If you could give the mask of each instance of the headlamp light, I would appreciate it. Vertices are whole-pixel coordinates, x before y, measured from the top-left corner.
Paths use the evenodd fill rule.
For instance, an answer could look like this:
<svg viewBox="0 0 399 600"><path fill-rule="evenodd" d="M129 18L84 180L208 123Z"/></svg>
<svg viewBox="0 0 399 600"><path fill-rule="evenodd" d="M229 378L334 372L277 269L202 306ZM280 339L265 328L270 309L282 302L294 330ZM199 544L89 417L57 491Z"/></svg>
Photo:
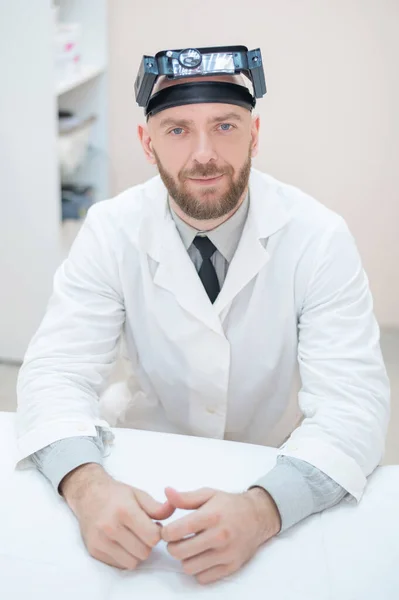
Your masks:
<svg viewBox="0 0 399 600"><path fill-rule="evenodd" d="M227 84L241 89L241 101L237 99L240 93L237 89L231 103L246 106L252 111L257 99L261 97L266 93L266 87L261 52L259 48L251 51L245 46L226 46L222 47L194 48L160 51L154 57L148 56L143 57L135 83L135 90L136 100L139 106L145 107L146 116L172 106L200 102L219 102L226 101L226 92L228 88L224 88L221 100L217 90L220 82L210 82L210 86L201 86L201 97L195 95L195 83L191 84L192 95L186 92L184 101L178 101L178 91L163 94L171 87L165 89L151 97L155 83L160 76L165 76L171 80L198 77L200 82L200 76L244 74L252 83L254 95L252 96L247 88L231 84ZM168 106L163 106L163 97L168 96ZM147 109L151 98L151 110ZM251 96L251 102L247 96ZM219 87L221 93L223 88ZM190 84L181 84L187 86Z"/></svg>

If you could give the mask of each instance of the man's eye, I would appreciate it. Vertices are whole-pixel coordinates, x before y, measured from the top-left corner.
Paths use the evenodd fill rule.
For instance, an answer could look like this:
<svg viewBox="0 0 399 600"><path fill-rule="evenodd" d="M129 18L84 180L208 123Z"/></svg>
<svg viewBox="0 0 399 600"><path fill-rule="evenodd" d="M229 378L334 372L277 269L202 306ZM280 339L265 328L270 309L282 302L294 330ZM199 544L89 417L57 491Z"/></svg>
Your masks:
<svg viewBox="0 0 399 600"><path fill-rule="evenodd" d="M232 129L232 125L227 123L222 123L220 126L220 127L222 130L223 131L230 131Z"/></svg>
<svg viewBox="0 0 399 600"><path fill-rule="evenodd" d="M181 135L182 131L183 133L183 128L179 127L175 128L169 132L174 135Z"/></svg>

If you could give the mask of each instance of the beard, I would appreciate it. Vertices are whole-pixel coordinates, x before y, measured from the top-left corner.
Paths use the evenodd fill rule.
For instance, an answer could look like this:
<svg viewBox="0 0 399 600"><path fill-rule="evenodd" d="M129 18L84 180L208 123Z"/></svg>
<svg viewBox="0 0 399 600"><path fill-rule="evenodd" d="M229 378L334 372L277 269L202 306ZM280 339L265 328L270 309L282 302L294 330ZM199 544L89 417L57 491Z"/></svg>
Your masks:
<svg viewBox="0 0 399 600"><path fill-rule="evenodd" d="M240 169L236 178L234 178L234 169L230 164L220 168L213 164L202 165L198 163L194 168L188 170L182 169L176 179L165 170L158 156L153 150L154 155L161 178L170 195L183 212L191 218L198 220L208 220L221 218L235 209L248 185L252 161L250 150L244 164ZM206 178L217 177L223 175L229 178L228 188L225 192L217 194L217 187L207 187L195 193L188 191L185 186L186 178Z"/></svg>

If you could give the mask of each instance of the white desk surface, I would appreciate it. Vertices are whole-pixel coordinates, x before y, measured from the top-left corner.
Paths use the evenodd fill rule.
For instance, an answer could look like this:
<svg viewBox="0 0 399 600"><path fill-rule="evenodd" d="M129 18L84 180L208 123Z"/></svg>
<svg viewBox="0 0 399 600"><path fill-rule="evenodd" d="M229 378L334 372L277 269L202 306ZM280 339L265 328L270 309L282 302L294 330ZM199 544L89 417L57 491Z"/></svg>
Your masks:
<svg viewBox="0 0 399 600"><path fill-rule="evenodd" d="M58 497L44 478L33 469L14 471L15 455L14 414L0 412L0 598L6 600L144 600L196 599L200 597L234 600L252 598L264 598L268 600L397 600L399 596L399 467L381 467L371 476L361 504L344 501L337 507L313 516L266 544L246 567L225 581L203 587L181 572L180 564L168 555L162 543L157 546L149 560L135 572L122 572L92 559L84 547L75 518L63 500ZM253 445L116 428L116 444L106 463L108 471L122 481L143 488L162 501L164 487L169 485L181 490L194 489L205 485L228 491L241 491L274 465L276 450Z"/></svg>

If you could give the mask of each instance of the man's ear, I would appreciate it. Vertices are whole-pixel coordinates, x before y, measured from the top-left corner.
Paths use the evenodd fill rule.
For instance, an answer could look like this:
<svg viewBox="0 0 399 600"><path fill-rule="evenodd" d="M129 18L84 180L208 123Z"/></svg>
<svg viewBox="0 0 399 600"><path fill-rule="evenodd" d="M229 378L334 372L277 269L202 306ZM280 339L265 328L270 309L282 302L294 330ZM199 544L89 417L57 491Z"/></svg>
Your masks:
<svg viewBox="0 0 399 600"><path fill-rule="evenodd" d="M152 141L148 131L148 126L140 124L142 125L138 125L138 131L137 129L138 136L146 157L147 161L151 164L156 164L156 162L152 147Z"/></svg>
<svg viewBox="0 0 399 600"><path fill-rule="evenodd" d="M259 139L260 121L260 117L261 116L257 115L252 118L251 137L251 155L252 157L256 157L258 153L259 147Z"/></svg>

